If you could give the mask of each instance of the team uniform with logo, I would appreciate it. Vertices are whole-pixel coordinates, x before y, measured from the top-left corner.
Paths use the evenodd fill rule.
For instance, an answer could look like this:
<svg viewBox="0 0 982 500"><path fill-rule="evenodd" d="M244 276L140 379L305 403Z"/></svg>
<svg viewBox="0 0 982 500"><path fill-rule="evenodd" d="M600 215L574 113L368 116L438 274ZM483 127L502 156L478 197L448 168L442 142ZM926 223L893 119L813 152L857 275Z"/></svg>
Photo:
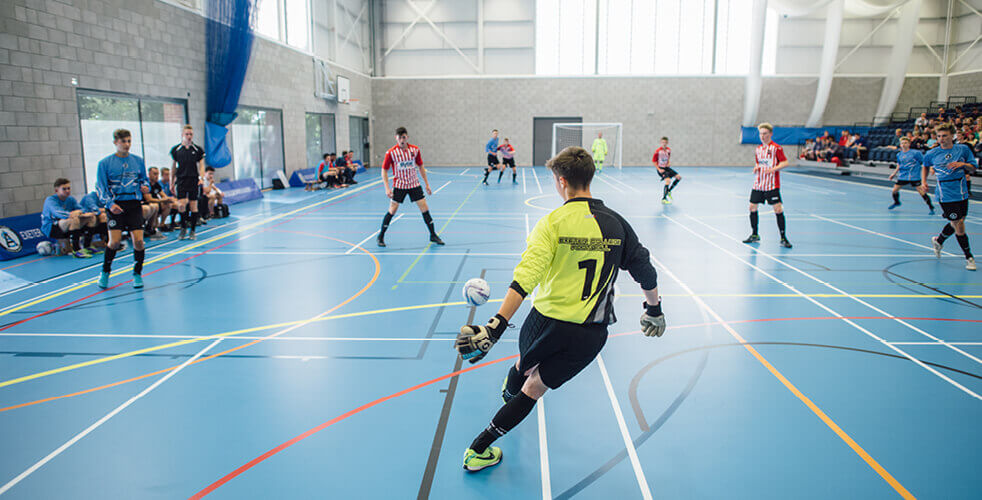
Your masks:
<svg viewBox="0 0 982 500"><path fill-rule="evenodd" d="M678 173L672 169L669 165L671 153L671 148L666 146L657 148L654 153L651 161L656 164L661 169L658 173L662 180L675 177Z"/></svg>
<svg viewBox="0 0 982 500"><path fill-rule="evenodd" d="M921 182L921 166L924 162L924 156L922 152L914 149L906 151L898 151L897 156L897 176L894 184L901 186L907 185L918 186Z"/></svg>
<svg viewBox="0 0 982 500"><path fill-rule="evenodd" d="M928 151L923 158L923 165L934 169L937 180L936 194L945 218L952 221L964 218L968 214L969 200L969 193L967 181L967 174L963 168L951 168L947 165L952 162L966 162L978 167L978 162L970 148L963 144L954 144L951 149L944 149L939 146Z"/></svg>
<svg viewBox="0 0 982 500"><path fill-rule="evenodd" d="M190 201L196 201L199 196L200 190L198 182L199 178L198 163L205 158L205 153L203 149L193 143L186 148L183 144L178 144L171 149L170 155L177 165L174 172L176 197L179 199L186 199Z"/></svg>
<svg viewBox="0 0 982 500"><path fill-rule="evenodd" d="M97 172L96 191L103 206L110 208L116 203L122 210L118 215L107 209L108 226L109 230L142 230L144 225L142 206L143 194L141 190L143 186L149 187L149 181L143 159L137 155L129 154L123 158L113 153L99 162Z"/></svg>
<svg viewBox="0 0 982 500"><path fill-rule="evenodd" d="M782 202L780 191L780 171L765 172L765 168L772 168L787 160L782 147L772 142L767 145L758 145L755 151L755 178L750 197L750 203L766 203L772 205Z"/></svg>
<svg viewBox="0 0 982 500"><path fill-rule="evenodd" d="M407 195L413 203L425 198L418 176L418 167L423 165L420 149L416 145L408 144L406 150L395 145L386 152L383 162L383 170L390 170L393 177L393 188L392 201L402 204Z"/></svg>

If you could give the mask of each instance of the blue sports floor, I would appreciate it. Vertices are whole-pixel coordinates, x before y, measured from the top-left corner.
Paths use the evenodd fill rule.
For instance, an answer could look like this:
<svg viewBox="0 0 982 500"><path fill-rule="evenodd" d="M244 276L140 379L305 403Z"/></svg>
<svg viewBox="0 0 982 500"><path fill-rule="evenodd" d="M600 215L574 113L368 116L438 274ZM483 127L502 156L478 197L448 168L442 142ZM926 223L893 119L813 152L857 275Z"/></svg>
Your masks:
<svg viewBox="0 0 982 500"><path fill-rule="evenodd" d="M511 329L481 365L461 364L450 346L461 323L484 321L496 311L497 301L473 310L461 302L460 285L470 277L486 277L496 298L503 296L531 225L561 202L546 169L520 168L519 184L480 185L479 169L431 169L430 206L446 247L430 247L416 206L403 206L381 249L373 241L387 203L375 169L348 190L270 192L264 200L235 206L232 219L203 227L196 242L166 240L149 246L145 289L136 292L125 280L132 260L128 252L116 258L114 288L102 292L93 285L101 259L36 258L0 263L0 498L509 498L980 498L982 481L982 275L967 271L954 238L939 261L930 251L930 239L943 225L911 190L902 192L903 207L888 212L889 189L791 173L782 179L792 250L780 249L773 215L763 206L759 247L739 243L749 233L746 206L752 177L749 169L685 168L672 205L660 204L661 185L653 169L608 170L594 182L593 194L626 217L654 255L669 329L660 340L638 335L641 294L625 272L619 276L618 323L598 360L558 391L548 393L527 420L497 443L505 452L501 465L474 475L461 470L462 452L500 406L501 381L517 351L517 329ZM968 226L975 247L982 253L982 209L973 201ZM520 324L529 310L527 302L512 322Z"/></svg>

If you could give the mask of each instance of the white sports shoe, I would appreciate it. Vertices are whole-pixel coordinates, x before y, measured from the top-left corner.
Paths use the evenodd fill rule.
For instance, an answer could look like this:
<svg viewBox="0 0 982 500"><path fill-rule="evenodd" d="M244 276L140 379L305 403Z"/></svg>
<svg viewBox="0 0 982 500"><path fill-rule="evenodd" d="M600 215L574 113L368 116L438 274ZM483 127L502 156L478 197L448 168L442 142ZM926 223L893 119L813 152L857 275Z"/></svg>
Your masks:
<svg viewBox="0 0 982 500"><path fill-rule="evenodd" d="M936 236L935 235L932 239L933 250L936 257L939 258L941 257L942 245L942 243L938 242L938 240Z"/></svg>
<svg viewBox="0 0 982 500"><path fill-rule="evenodd" d="M977 269L977 268L975 260L973 257L969 257L966 261L966 269L972 271L978 270Z"/></svg>

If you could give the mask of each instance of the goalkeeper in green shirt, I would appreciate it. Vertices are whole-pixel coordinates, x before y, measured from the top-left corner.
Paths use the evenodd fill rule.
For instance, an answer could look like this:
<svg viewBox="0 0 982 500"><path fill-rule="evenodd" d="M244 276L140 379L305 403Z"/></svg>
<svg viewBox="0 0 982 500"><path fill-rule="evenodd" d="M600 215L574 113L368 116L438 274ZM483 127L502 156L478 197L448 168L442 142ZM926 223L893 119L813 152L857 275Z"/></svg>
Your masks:
<svg viewBox="0 0 982 500"><path fill-rule="evenodd" d="M601 173L604 165L605 158L608 152L608 148L606 140L603 137L603 131L598 132L598 136L594 141L591 148L596 172Z"/></svg>
<svg viewBox="0 0 982 500"><path fill-rule="evenodd" d="M590 185L595 169L592 158L582 147L568 147L545 164L554 174L556 188L565 203L537 222L527 239L527 247L514 271L513 279L498 313L483 326L464 325L456 340L456 350L471 363L479 362L499 339L526 296L538 287L532 309L522 325L519 341L520 358L509 370L501 394L505 403L465 452L463 467L470 472L498 464L502 456L501 448L489 446L524 419L547 390L559 388L594 360L608 339L608 325L616 321L613 309L614 285L619 269L627 270L640 286L646 299L640 321L645 336L661 336L666 328L657 287L657 274L650 261L649 253L628 223L618 214L590 195Z"/></svg>

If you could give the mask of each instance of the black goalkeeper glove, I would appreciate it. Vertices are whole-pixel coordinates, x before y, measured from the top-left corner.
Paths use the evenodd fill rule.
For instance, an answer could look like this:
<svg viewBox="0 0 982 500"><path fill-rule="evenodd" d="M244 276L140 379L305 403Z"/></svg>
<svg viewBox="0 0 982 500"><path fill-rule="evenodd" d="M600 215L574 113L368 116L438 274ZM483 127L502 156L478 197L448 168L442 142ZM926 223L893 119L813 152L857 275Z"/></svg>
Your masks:
<svg viewBox="0 0 982 500"><path fill-rule="evenodd" d="M467 325L461 327L460 333L457 337L455 347L462 359L467 360L473 364L483 359L491 348L499 339L508 325L508 320L499 314L489 319L485 326Z"/></svg>
<svg viewBox="0 0 982 500"><path fill-rule="evenodd" d="M642 315L640 320L642 331L645 336L649 336L661 337L664 333L666 329L666 322L661 307L661 301L659 297L659 303L653 306L650 305L645 302L643 304L645 311Z"/></svg>

